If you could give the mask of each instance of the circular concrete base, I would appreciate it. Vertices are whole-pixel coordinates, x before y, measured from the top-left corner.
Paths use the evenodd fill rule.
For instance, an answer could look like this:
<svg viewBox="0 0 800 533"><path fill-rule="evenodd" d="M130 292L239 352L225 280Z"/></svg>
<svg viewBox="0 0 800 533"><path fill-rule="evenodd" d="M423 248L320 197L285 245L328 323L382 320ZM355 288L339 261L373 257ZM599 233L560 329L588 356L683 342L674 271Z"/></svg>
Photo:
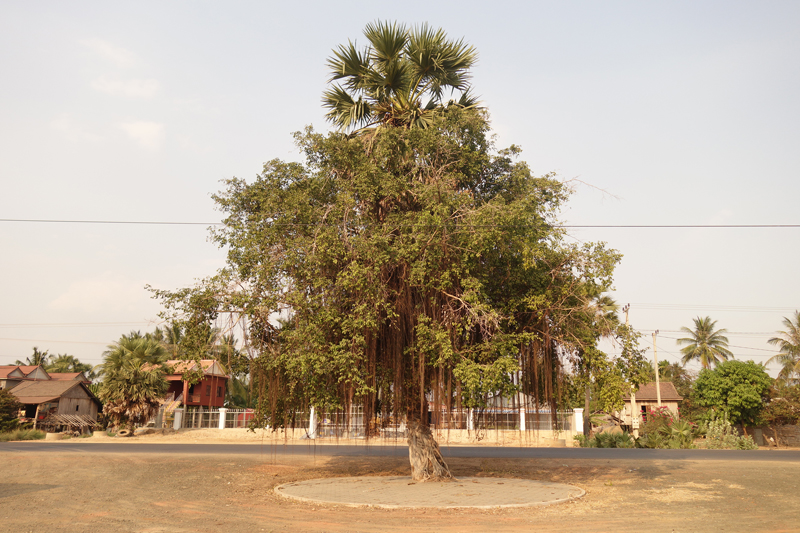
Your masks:
<svg viewBox="0 0 800 533"><path fill-rule="evenodd" d="M410 477L380 477L376 476L317 479L284 484L274 489L277 494L286 498L311 503L335 504L349 506L366 506L384 508L476 508L523 507L548 505L563 502L582 497L586 491L574 486L550 482L505 478L491 478L475 477L461 478L452 482L413 482Z"/></svg>

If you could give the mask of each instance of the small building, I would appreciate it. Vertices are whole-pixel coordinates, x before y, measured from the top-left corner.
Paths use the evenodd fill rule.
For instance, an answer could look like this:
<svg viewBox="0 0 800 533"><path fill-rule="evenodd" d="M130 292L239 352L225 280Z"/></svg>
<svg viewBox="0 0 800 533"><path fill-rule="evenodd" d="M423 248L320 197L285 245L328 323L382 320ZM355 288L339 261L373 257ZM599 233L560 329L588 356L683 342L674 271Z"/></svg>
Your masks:
<svg viewBox="0 0 800 533"><path fill-rule="evenodd" d="M658 402L657 391L655 382L651 382L640 386L638 390L635 394L636 407L640 417L640 420L644 421L649 411L658 407ZM673 383L668 382L660 382L661 404L675 414L679 412L679 403L684 399L678 393ZM630 426L632 422L631 417L631 398L629 394L625 394L624 399L625 405L622 413L621 419L624 425Z"/></svg>
<svg viewBox="0 0 800 533"><path fill-rule="evenodd" d="M183 374L194 373L200 370L197 361L168 360L165 364L171 369L165 377L169 384L167 397L177 398L182 395L184 406L223 407L225 399L228 376L218 362L214 360L203 360L199 361L202 371L202 379L197 383L191 385L183 379Z"/></svg>
<svg viewBox="0 0 800 533"><path fill-rule="evenodd" d="M25 374L17 365L6 365L4 366L0 366L0 389L11 389L26 379Z"/></svg>
<svg viewBox="0 0 800 533"><path fill-rule="evenodd" d="M51 414L66 415L74 415L89 418L96 422L98 411L101 407L100 402L82 381L74 380L47 380L45 381L25 381L10 389L11 394L15 396L19 402L25 405L25 417L40 420Z"/></svg>

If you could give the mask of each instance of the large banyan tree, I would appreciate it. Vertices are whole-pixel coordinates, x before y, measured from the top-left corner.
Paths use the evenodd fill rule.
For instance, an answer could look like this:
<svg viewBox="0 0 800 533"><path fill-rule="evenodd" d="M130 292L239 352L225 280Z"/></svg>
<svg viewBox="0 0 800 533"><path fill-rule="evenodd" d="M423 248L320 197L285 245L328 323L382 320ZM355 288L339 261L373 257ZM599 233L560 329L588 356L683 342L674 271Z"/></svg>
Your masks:
<svg viewBox="0 0 800 533"><path fill-rule="evenodd" d="M429 414L455 407L479 407L488 395L526 393L536 405L554 412L565 395L563 378L592 310L589 303L609 287L618 255L599 244L568 245L555 217L569 190L553 176L534 177L525 163L517 161L518 148L495 149L486 112L462 104L430 105L423 124L380 119L375 127L353 133L317 133L310 129L295 136L306 162L269 161L251 183L234 177L214 199L225 215L224 226L213 231L213 239L228 250L226 267L194 289L161 294L168 306L199 321L229 312L246 325L247 344L254 350L253 374L259 390L259 408L264 424L274 428L291 426L296 415L312 406L326 410L363 406L369 435L377 415L390 413L407 424L412 474L417 481L451 477L430 430ZM380 56L373 41L361 58ZM376 103L385 92L372 94Z"/></svg>

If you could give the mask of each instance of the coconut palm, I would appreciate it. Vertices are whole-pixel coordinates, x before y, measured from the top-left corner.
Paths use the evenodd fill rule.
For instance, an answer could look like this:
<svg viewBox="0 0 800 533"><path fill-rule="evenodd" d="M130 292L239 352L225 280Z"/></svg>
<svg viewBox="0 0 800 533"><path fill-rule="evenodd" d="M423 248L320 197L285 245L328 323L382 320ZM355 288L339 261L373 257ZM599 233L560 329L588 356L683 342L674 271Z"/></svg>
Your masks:
<svg viewBox="0 0 800 533"><path fill-rule="evenodd" d="M169 354L171 359L181 359L184 351L182 346L183 334L183 330L180 324L173 322L163 328L157 327L151 336L162 344Z"/></svg>
<svg viewBox="0 0 800 533"><path fill-rule="evenodd" d="M772 345L779 346L780 353L770 358L766 364L776 363L780 365L781 369L777 378L789 384L800 381L800 312L795 311L793 319L788 317L783 317L783 323L787 330L778 332L779 336L770 338L767 342Z"/></svg>
<svg viewBox="0 0 800 533"><path fill-rule="evenodd" d="M364 34L370 43L365 49L358 49L353 42L339 46L328 60L332 82L337 82L323 96L323 105L329 109L326 118L343 130L362 128L385 124L398 126L427 128L432 122L433 115L448 105L464 107L476 107L478 101L470 95L469 70L477 61L477 51L462 40L450 40L441 29L434 30L426 24L410 29L401 24L378 21L365 27ZM458 97L444 105L447 92Z"/></svg>
<svg viewBox="0 0 800 533"><path fill-rule="evenodd" d="M35 366L39 365L46 366L53 356L49 354L48 350L40 351L39 352L38 347L33 347L33 354L29 357L26 358L26 363L19 360L15 362L16 365L20 365Z"/></svg>
<svg viewBox="0 0 800 533"><path fill-rule="evenodd" d="M720 362L733 358L733 353L728 350L728 338L724 336L726 329L713 330L718 321L713 321L708 317L702 318L697 316L694 320L694 331L684 326L680 329L690 336L676 340L679 345L686 344L681 350L683 357L681 361L684 365L690 361L695 360L699 361L704 369L708 369L713 363L714 367Z"/></svg>
<svg viewBox="0 0 800 533"><path fill-rule="evenodd" d="M45 370L50 373L62 373L83 372L86 377L90 380L92 380L96 377L92 365L82 363L74 356L66 354L59 354L53 357L45 366Z"/></svg>

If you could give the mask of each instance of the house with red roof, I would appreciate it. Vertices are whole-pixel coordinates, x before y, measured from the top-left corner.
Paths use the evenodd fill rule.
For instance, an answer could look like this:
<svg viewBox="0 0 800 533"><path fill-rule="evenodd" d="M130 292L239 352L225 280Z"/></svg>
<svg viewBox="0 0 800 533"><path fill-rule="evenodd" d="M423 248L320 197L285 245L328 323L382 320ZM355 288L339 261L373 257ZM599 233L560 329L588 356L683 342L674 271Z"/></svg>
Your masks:
<svg viewBox="0 0 800 533"><path fill-rule="evenodd" d="M25 374L17 365L5 365L0 367L0 389L11 389L26 379Z"/></svg>

